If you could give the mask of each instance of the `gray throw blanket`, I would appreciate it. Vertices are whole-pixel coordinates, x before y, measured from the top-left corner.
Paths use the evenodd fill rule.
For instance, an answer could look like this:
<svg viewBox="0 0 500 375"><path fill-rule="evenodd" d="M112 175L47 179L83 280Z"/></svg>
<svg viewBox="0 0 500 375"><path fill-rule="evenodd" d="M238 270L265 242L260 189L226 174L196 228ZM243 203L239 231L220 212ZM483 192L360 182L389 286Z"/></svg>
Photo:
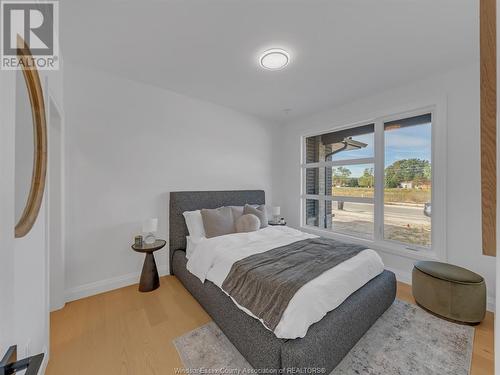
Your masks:
<svg viewBox="0 0 500 375"><path fill-rule="evenodd" d="M308 282L319 276L326 271L351 258L366 248L365 246L360 246L324 238L314 238L300 241L247 257L234 263L222 286L223 290L227 293L240 305L248 309L256 316L262 319L267 327L274 331L290 301L297 291Z"/></svg>

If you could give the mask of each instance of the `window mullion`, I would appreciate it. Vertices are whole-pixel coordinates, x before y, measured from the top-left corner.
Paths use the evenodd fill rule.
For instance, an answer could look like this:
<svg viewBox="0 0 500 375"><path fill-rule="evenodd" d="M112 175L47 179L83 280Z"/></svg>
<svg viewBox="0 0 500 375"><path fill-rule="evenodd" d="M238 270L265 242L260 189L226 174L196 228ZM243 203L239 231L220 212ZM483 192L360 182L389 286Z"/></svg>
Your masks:
<svg viewBox="0 0 500 375"><path fill-rule="evenodd" d="M384 126L383 121L380 119L375 122L375 133L374 137L375 149L374 148L375 156L374 168L375 180L374 205L374 240L383 240L384 234L384 188L385 184L384 167Z"/></svg>

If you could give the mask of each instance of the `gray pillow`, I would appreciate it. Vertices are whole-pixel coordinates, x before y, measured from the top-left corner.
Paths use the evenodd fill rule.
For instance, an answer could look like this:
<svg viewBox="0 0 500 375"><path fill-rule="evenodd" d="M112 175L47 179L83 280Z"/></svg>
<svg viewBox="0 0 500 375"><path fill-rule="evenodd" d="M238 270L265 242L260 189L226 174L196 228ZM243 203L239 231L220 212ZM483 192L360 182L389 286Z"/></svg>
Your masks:
<svg viewBox="0 0 500 375"><path fill-rule="evenodd" d="M258 217L260 221L260 228L264 228L268 226L268 221L267 217L266 206L264 205L259 206L256 208L246 204L244 208L244 214L252 214Z"/></svg>
<svg viewBox="0 0 500 375"><path fill-rule="evenodd" d="M201 212L204 227L207 238L211 238L228 234L235 233L235 226L232 211L230 207L222 207L215 209L202 209Z"/></svg>
<svg viewBox="0 0 500 375"><path fill-rule="evenodd" d="M237 219L235 223L237 233L249 232L253 232L259 230L261 224L259 219L256 215L250 214L244 214Z"/></svg>

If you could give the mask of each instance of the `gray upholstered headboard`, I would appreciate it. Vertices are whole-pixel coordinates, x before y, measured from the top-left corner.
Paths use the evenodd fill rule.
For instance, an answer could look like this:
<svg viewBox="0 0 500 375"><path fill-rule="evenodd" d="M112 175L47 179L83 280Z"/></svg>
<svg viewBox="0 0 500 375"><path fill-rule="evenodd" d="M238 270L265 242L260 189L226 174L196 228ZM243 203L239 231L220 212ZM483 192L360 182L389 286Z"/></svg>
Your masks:
<svg viewBox="0 0 500 375"><path fill-rule="evenodd" d="M169 230L170 273L173 274L171 265L173 255L176 250L186 248L186 237L188 233L184 218L182 214L186 211L191 211L204 208L217 208L223 206L242 206L246 204L265 204L265 192L261 190L243 190L239 191L202 191L180 192L170 192Z"/></svg>

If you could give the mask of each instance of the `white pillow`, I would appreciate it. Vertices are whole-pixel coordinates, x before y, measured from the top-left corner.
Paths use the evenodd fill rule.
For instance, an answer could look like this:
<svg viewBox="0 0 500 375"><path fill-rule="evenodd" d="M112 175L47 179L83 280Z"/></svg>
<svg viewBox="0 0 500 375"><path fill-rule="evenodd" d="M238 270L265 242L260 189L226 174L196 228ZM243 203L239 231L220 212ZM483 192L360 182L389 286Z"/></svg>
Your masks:
<svg viewBox="0 0 500 375"><path fill-rule="evenodd" d="M233 215L234 221L236 222L244 213L244 206L228 206L231 208ZM260 205L255 205L253 204L249 206L256 208Z"/></svg>
<svg viewBox="0 0 500 375"><path fill-rule="evenodd" d="M244 214L237 219L235 223L236 231L238 233L242 233L258 231L261 225L260 220L256 215L250 214Z"/></svg>
<svg viewBox="0 0 500 375"><path fill-rule="evenodd" d="M234 221L237 222L235 221L243 215L244 206L228 206L231 208L233 216Z"/></svg>
<svg viewBox="0 0 500 375"><path fill-rule="evenodd" d="M187 211L183 213L190 237L198 239L206 236L200 209L195 211Z"/></svg>
<svg viewBox="0 0 500 375"><path fill-rule="evenodd" d="M194 252L199 243L205 239L205 237L196 238L190 237L192 236L187 236L186 239L186 258L189 259Z"/></svg>

